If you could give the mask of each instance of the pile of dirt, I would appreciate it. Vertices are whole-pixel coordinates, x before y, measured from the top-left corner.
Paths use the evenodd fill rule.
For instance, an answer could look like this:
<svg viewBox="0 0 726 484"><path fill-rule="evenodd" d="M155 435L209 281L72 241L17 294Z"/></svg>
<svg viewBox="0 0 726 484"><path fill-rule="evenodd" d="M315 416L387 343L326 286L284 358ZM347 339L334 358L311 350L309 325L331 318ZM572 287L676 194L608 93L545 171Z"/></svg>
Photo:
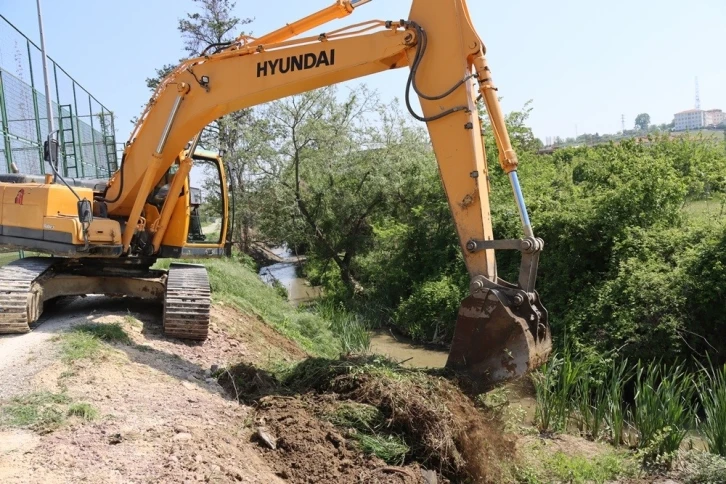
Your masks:
<svg viewBox="0 0 726 484"><path fill-rule="evenodd" d="M318 461L312 464L333 473L325 479L340 478L330 469L341 469L341 461L354 463L357 474L370 467L373 461L375 469L394 469L374 460L358 463L346 453L355 446L350 440L352 429L333 425L324 418L332 402L350 402L369 405L378 409L384 421L373 432L402 438L410 449L406 454L404 463L409 465L407 473L418 466L436 470L437 476L457 482L468 480L484 483L502 482L504 472L516 453L514 440L505 436L502 423L492 415L488 415L457 387L443 377L431 375L419 370L403 368L380 356L350 357L333 360L310 358L300 363L279 379L246 364L232 369L226 387L233 381L240 382L236 389L239 395L241 385L243 400L257 399L259 425L269 427L281 444L272 452L285 467L284 472L293 476L298 468L302 475L310 475L311 469L307 469L295 455L298 450ZM405 473L396 467L396 477L400 483ZM298 428L302 445L298 440L288 441L295 433ZM326 459L319 457L325 448Z"/></svg>
<svg viewBox="0 0 726 484"><path fill-rule="evenodd" d="M270 463L278 476L295 483L331 483L352 482L410 484L427 483L420 468L414 464L406 466L390 466L378 457L361 453L350 440L345 438L333 424L317 417L317 410L325 404L320 400L311 398L293 398L281 396L269 396L260 399L255 419L258 431L253 437L261 447L266 461Z"/></svg>

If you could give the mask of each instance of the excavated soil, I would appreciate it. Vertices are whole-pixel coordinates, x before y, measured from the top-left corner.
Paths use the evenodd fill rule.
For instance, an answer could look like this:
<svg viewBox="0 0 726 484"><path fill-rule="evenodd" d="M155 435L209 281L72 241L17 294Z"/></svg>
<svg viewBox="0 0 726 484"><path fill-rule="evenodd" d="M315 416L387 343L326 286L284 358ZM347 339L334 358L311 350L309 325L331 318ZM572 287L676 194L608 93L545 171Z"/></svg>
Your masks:
<svg viewBox="0 0 726 484"><path fill-rule="evenodd" d="M306 482L306 476L316 476L315 482L348 482L351 478L380 482L407 482L421 478L423 472L436 475L438 482L464 482L495 483L502 482L504 470L515 456L514 439L504 434L503 425L497 417L476 407L471 400L446 379L415 371L396 369L381 364L377 357L350 357L336 360L310 358L299 363L281 382L265 371L248 364L237 365L219 382L233 395L256 408L255 417L256 427L264 429L273 444L263 443L268 460L275 462L278 473L299 482ZM349 432L355 430L346 424L335 426L326 418L342 405L361 404L377 408L385 422L375 430L378 435L401 435L410 448L403 467L386 466L380 459L356 456Z"/></svg>
<svg viewBox="0 0 726 484"><path fill-rule="evenodd" d="M278 396L262 397L255 419L256 425L264 431L272 441L276 449L272 449L257 436L255 440L260 442L265 460L272 463L277 475L293 483L307 483L311 482L328 484L347 483L380 483L403 484L426 483L420 468L416 464L404 467L387 465L384 461L374 456L365 456L355 449L333 424L320 419L311 412L319 403L308 400Z"/></svg>

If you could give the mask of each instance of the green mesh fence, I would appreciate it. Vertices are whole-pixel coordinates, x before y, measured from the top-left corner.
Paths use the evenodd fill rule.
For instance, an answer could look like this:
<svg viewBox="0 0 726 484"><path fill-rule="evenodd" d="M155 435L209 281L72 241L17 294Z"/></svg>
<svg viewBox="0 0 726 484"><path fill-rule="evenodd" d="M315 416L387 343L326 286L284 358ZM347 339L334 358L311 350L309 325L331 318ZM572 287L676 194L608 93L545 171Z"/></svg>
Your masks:
<svg viewBox="0 0 726 484"><path fill-rule="evenodd" d="M48 137L48 115L43 79L41 49L0 14L0 173L9 173L16 169L21 173L40 175L50 172L50 168L43 160L43 141ZM61 171L65 176L75 178L108 178L118 167L118 159L113 114L49 57L48 62L48 72L55 129L59 130Z"/></svg>

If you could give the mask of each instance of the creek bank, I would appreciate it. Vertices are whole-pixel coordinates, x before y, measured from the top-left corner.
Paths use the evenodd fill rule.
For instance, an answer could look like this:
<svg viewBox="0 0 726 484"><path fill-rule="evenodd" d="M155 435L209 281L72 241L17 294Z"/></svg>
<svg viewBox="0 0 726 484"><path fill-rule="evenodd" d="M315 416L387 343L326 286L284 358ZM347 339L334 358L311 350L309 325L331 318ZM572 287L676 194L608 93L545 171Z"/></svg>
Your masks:
<svg viewBox="0 0 726 484"><path fill-rule="evenodd" d="M257 261L261 267L257 273L266 284L274 286L276 282L285 288L289 302L295 305L316 300L322 295L322 289L311 285L304 277L300 276L299 271L304 263L304 257L296 256L286 247L266 248L256 251L259 256L263 256L264 262ZM385 356L406 367L413 368L444 368L449 353L446 349L415 343L409 338L386 329L378 329L371 332L370 347L369 351L374 354Z"/></svg>

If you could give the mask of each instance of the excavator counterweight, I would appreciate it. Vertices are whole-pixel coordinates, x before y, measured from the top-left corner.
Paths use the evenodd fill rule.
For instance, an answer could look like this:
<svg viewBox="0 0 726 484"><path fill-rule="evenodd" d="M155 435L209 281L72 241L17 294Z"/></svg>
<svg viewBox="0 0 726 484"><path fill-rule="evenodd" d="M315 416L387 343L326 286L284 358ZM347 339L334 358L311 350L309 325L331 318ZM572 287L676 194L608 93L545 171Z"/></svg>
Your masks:
<svg viewBox="0 0 726 484"><path fill-rule="evenodd" d="M221 116L282 98L393 69L409 68L405 91L406 106L413 117L426 124L471 283L471 294L461 304L447 366L483 386L518 377L544 363L552 348L547 313L535 289L539 258L545 243L534 235L517 173L518 159L509 138L483 42L474 29L465 0L412 0L408 19L392 21L373 20L308 37L302 35L331 21L350 16L372 0L337 0L333 5L258 38L242 35L230 42L211 44L199 57L186 60L161 81L126 142L120 169L99 186L74 188L59 176L61 183L0 180L3 196L0 214L0 244L48 253L63 260L22 262L0 272L0 303L10 329L23 329L38 317L55 281L71 277L75 286L64 285L62 291L86 292L89 281L97 281L98 291L125 295L141 293L164 300L165 332L173 337L204 340L209 310L209 284L203 267L172 265L168 272L151 269L158 258L213 257L224 255L226 247L227 207L226 178L221 161L217 161L223 208L222 239L211 244L196 236L200 226L189 177L201 131ZM483 136L492 136L497 145L501 170L509 179L522 226L521 239L497 240L492 228L489 179L497 174L488 166ZM512 283L499 279L496 262L497 250L517 250L523 255L518 280ZM491 128L485 134L479 115L479 101L483 101ZM421 112L417 112L410 100L416 94Z"/></svg>

